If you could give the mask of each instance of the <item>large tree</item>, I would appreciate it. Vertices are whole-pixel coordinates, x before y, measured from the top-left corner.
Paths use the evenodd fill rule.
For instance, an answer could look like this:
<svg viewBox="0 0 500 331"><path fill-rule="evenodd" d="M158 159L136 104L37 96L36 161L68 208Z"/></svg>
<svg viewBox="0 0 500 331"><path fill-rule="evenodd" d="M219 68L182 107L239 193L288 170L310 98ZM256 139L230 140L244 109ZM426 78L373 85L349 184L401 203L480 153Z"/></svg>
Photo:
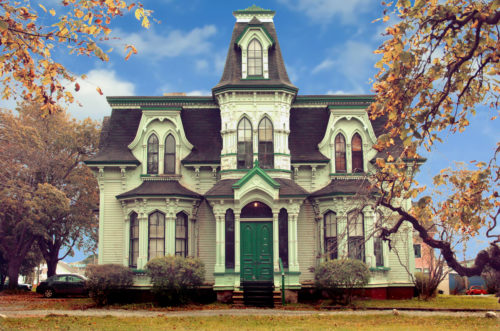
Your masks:
<svg viewBox="0 0 500 331"><path fill-rule="evenodd" d="M54 60L53 53L57 50L66 50L71 54L94 56L104 61L108 60L107 52L101 49L111 30L112 19L134 10L135 16L145 27L149 27L150 11L144 9L140 3L136 4L121 0L60 0L59 13L36 2L7 0L0 0L0 77L2 98L9 98L13 95L17 95L26 100L39 104L47 114L58 110L58 103L74 101L73 91L79 91L79 83L69 86L68 82L75 82L75 75L60 63ZM136 51L133 45L125 45L128 52L127 58ZM102 93L98 87L97 92Z"/></svg>
<svg viewBox="0 0 500 331"><path fill-rule="evenodd" d="M70 254L75 246L82 246L87 241L95 242L96 238L85 236L92 233L96 226L93 211L97 206L98 198L96 180L82 161L97 151L99 125L92 120L77 121L73 119L62 110L46 116L41 115L45 112L38 105L26 104L19 108L17 114L7 111L0 111L0 206L0 248L7 254L10 285L14 286L23 259L33 244L37 243L48 266L48 275L54 274L58 261Z"/></svg>
<svg viewBox="0 0 500 331"><path fill-rule="evenodd" d="M433 178L438 194L423 196L411 209L402 202L420 197L425 189L414 180L415 171L422 160L418 153L423 147L432 152L436 145L441 143L444 134L459 134L465 130L478 111L489 113L494 121L498 111L499 98L500 48L499 40L500 0L444 0L398 0L392 13L398 22L386 30L388 38L376 51L383 56L377 64L379 69L374 86L376 97L369 110L372 118L385 117L387 134L379 138L376 148L383 154L376 161L381 171L375 176L381 193L379 204L391 210L399 216L398 221L381 228L382 236L387 239L406 222L410 222L426 244L433 248L440 250L448 265L463 276L480 275L486 265L500 271L500 258L498 217L500 213L499 188L500 172L497 159L500 148L499 142L488 160L472 160L470 168L464 167L444 169ZM460 264L452 243L442 235L432 236L429 231L431 218L448 225L461 235L470 238L484 231L491 244L489 248L478 253L473 267ZM389 20L393 4L387 4L385 21Z"/></svg>

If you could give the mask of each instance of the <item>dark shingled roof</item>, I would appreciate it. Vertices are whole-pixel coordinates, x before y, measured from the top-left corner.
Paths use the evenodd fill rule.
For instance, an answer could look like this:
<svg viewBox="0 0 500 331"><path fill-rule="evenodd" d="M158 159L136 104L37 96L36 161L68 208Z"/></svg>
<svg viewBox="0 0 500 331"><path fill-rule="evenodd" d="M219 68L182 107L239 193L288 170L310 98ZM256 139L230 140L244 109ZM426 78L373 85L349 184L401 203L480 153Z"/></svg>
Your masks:
<svg viewBox="0 0 500 331"><path fill-rule="evenodd" d="M280 196L307 196L309 193L300 186L290 179L274 178L280 185ZM210 197L233 196L233 190L232 186L239 180L237 179L225 179L218 182L208 191L205 194L206 197Z"/></svg>
<svg viewBox="0 0 500 331"><path fill-rule="evenodd" d="M221 129L221 119L219 109L183 109L181 113L182 121L187 139L195 146L187 157L183 159L182 163L219 163L222 146Z"/></svg>
<svg viewBox="0 0 500 331"><path fill-rule="evenodd" d="M343 195L366 194L374 191L371 187L370 182L366 179L333 179L329 184L321 189L314 192L309 196L316 197L334 195Z"/></svg>
<svg viewBox="0 0 500 331"><path fill-rule="evenodd" d="M327 157L320 153L318 146L324 136L328 122L330 111L326 108L292 108L290 112L290 124L289 147L291 154L291 162L330 162Z"/></svg>
<svg viewBox="0 0 500 331"><path fill-rule="evenodd" d="M245 86L271 86L282 85L297 90L297 88L291 83L287 74L283 58L281 52L274 23L270 22L262 23L254 18L248 23L237 22L234 27L227 55L223 74L219 83L212 90L216 90L223 87L228 87L232 85ZM275 43L268 51L268 57L269 79L245 80L242 79L241 61L242 51L235 43L237 39L249 25L255 26L257 24L262 26L271 36Z"/></svg>
<svg viewBox="0 0 500 331"><path fill-rule="evenodd" d="M122 109L118 110L113 110L110 119L103 122L103 128L101 132L99 152L92 158L86 161L90 164L95 163L109 163L118 162L122 163L127 162L140 164L139 162L132 154L127 146L131 143L135 136L140 120L142 112L136 109Z"/></svg>
<svg viewBox="0 0 500 331"><path fill-rule="evenodd" d="M220 133L220 127L221 123L220 112L218 109L182 109L181 116L187 139L194 145L192 152L183 160L183 163L219 163L222 146L222 139ZM141 110L133 109L134 110L114 109L110 118L104 120L100 138L99 151L96 156L86 161L90 164L101 163L111 163L115 162L120 163L128 162L141 164L132 154L128 147L135 137L140 121L142 113Z"/></svg>
<svg viewBox="0 0 500 331"><path fill-rule="evenodd" d="M225 196L233 196L233 190L232 186L239 180L237 179L225 179L217 182L211 189L206 192L204 196L206 197Z"/></svg>
<svg viewBox="0 0 500 331"><path fill-rule="evenodd" d="M115 197L119 199L142 196L180 196L185 197L202 198L199 194L188 189L181 185L178 181L174 180L175 181L145 181L140 185L136 188L130 191L121 194Z"/></svg>

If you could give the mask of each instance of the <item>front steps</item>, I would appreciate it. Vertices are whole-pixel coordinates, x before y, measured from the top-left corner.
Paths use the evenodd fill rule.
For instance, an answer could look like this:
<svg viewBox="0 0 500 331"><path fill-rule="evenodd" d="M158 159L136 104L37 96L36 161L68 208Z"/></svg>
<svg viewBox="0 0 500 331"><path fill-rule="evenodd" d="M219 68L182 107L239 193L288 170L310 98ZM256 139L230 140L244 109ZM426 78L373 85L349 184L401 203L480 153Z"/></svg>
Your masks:
<svg viewBox="0 0 500 331"><path fill-rule="evenodd" d="M233 291L233 305L240 308L247 306L260 307L282 307L281 296L281 291L276 291L272 281L252 281L250 282L242 282L241 287L242 291Z"/></svg>

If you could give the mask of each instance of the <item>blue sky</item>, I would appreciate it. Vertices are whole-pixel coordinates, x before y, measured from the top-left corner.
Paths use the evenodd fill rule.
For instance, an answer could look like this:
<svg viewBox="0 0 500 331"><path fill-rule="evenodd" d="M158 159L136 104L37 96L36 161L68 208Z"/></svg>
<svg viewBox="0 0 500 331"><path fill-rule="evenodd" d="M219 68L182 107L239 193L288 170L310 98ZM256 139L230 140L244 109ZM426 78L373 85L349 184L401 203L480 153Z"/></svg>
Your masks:
<svg viewBox="0 0 500 331"><path fill-rule="evenodd" d="M212 87L217 84L221 76L235 19L231 14L235 10L247 8L253 4L277 11L274 20L280 44L290 79L299 89L299 94L370 94L370 80L375 74L374 64L378 58L373 52L383 40L381 34L392 19L385 23L372 21L382 16L382 8L377 0L281 0L254 2L239 1L211 1L147 0L142 2L146 8L153 10L153 17L162 22L158 24L153 23L149 31L141 27L131 13L114 21L112 36L118 38L101 45L104 50L113 49L108 62L81 56L70 56L62 51L56 53L56 58L76 75L87 74L87 82L80 82L81 90L76 96L83 106L70 105L70 111L77 118L91 117L98 120L111 113L105 99L106 95L161 95L168 92L185 92L191 95L209 95ZM499 121L490 122L492 112L482 107L468 130L460 136L445 136L445 142L430 153L423 153L428 159L417 179L424 184L430 184L432 178L441 168L449 166L455 161L486 160L491 156L496 142L500 140ZM33 8L40 2L48 9L53 7L59 15L63 10L58 0L32 1ZM134 44L139 51L125 62L123 48L128 43ZM14 101L1 100L0 106L13 107ZM65 260L74 261L83 258L81 253ZM472 253L486 244L473 245ZM50 16L40 11L43 19L50 21ZM99 86L105 95L101 96L94 89Z"/></svg>

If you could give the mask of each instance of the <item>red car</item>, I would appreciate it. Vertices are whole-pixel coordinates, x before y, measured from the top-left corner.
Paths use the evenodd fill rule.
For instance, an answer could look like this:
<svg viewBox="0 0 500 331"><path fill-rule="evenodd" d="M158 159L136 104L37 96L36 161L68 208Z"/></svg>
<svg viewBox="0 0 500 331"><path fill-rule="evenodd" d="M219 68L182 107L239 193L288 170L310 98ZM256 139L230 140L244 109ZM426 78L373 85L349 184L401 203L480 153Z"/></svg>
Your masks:
<svg viewBox="0 0 500 331"><path fill-rule="evenodd" d="M466 291L466 295L474 295L487 294L487 291L480 286L472 286Z"/></svg>

